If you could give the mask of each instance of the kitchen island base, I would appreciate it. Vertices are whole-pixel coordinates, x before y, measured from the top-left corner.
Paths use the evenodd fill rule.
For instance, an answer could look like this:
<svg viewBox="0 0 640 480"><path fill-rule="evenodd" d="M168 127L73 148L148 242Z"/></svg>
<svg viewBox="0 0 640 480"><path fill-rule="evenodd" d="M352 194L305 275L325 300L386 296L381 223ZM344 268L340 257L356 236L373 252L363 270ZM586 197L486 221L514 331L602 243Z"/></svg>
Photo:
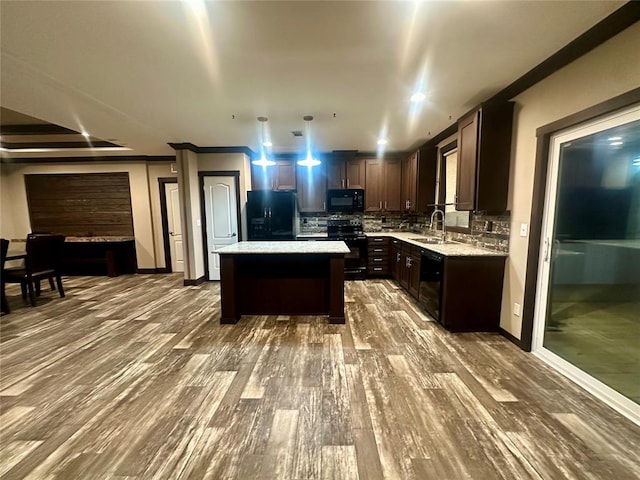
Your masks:
<svg viewBox="0 0 640 480"><path fill-rule="evenodd" d="M303 253L299 254L221 254L221 284L222 314L220 322L224 324L236 324L242 315L328 315L330 323L345 324L344 305L344 254Z"/></svg>

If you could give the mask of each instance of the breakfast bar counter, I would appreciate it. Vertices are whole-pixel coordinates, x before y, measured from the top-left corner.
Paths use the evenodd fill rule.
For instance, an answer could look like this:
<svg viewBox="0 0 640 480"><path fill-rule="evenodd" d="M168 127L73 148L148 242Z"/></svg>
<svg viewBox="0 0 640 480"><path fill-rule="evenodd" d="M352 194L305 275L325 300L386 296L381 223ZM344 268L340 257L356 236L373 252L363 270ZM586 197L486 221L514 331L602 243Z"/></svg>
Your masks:
<svg viewBox="0 0 640 480"><path fill-rule="evenodd" d="M288 241L273 242L240 242L215 251L220 255L222 313L220 323L236 323L242 315L328 315L330 323L345 323L344 306L344 255L350 251L343 241L308 242Z"/></svg>

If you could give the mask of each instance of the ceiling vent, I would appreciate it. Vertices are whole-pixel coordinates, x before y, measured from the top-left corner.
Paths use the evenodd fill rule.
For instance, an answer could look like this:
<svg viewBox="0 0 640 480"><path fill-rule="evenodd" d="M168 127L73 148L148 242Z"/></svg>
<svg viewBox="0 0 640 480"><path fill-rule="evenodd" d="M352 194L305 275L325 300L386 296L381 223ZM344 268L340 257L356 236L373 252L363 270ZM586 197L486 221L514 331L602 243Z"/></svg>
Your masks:
<svg viewBox="0 0 640 480"><path fill-rule="evenodd" d="M300 130L296 130L291 132L294 137L301 137L303 136L303 132Z"/></svg>

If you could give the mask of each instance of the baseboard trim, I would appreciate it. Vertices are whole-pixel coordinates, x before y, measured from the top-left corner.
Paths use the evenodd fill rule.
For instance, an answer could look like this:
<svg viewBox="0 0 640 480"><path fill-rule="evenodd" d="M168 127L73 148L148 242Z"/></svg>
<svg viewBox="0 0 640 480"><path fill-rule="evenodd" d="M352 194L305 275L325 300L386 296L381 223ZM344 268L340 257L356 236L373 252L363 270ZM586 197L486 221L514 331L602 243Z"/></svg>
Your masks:
<svg viewBox="0 0 640 480"><path fill-rule="evenodd" d="M523 350L527 351L531 351L526 349L525 349L522 344L521 340L516 337L501 327L499 327L499 333L505 337L510 341L516 345Z"/></svg>
<svg viewBox="0 0 640 480"><path fill-rule="evenodd" d="M168 273L172 273L172 271L170 268L164 267L160 267L162 268L156 268L156 273L161 273L165 274Z"/></svg>
<svg viewBox="0 0 640 480"><path fill-rule="evenodd" d="M201 278L195 279L185 279L184 282L184 286L197 286L205 282L206 281L206 277L204 276L199 277Z"/></svg>
<svg viewBox="0 0 640 480"><path fill-rule="evenodd" d="M137 274L153 274L157 273L157 269L155 268L138 268L136 271Z"/></svg>

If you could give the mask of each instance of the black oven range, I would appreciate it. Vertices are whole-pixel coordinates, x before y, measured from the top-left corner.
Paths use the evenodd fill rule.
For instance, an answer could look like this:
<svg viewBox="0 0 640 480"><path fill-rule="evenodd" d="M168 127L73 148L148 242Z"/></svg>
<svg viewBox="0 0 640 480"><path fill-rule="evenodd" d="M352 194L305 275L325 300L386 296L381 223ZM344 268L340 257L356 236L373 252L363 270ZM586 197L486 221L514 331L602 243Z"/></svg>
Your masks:
<svg viewBox="0 0 640 480"><path fill-rule="evenodd" d="M332 215L327 220L327 235L330 240L343 240L351 252L345 255L345 278L350 280L366 278L367 263L367 239L363 232L362 220L361 216L355 215Z"/></svg>

